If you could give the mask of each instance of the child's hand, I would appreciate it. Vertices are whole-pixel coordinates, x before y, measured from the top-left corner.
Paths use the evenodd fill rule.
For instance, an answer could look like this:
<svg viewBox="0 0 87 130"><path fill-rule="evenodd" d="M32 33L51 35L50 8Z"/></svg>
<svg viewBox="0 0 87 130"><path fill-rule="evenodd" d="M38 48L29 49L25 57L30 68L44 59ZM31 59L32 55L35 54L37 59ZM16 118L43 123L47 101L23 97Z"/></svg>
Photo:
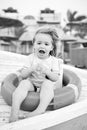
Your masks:
<svg viewBox="0 0 87 130"><path fill-rule="evenodd" d="M31 66L31 72L35 72L37 68L37 66Z"/></svg>
<svg viewBox="0 0 87 130"><path fill-rule="evenodd" d="M49 70L48 69L45 65L39 64L38 63L36 70L42 72L40 73L47 74L45 73Z"/></svg>

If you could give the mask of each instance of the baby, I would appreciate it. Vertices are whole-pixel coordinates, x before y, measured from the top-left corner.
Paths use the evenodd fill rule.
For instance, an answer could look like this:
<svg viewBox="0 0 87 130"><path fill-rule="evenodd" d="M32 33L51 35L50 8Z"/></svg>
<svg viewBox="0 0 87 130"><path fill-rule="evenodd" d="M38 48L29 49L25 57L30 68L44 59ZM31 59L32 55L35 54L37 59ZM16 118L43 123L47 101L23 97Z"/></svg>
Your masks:
<svg viewBox="0 0 87 130"><path fill-rule="evenodd" d="M39 88L40 96L40 101L38 107L33 111L26 115L25 116L25 117L29 117L44 113L46 110L49 104L54 97L54 88L55 90L58 84L56 86L56 82L62 82L58 79L60 79L61 72L60 69L62 65L61 59L57 58L56 55L57 50L57 46L56 46L59 40L59 38L57 32L55 28L47 27L43 27L39 29L36 31L33 41L33 53L28 56L27 59L27 63L26 63L24 68L23 68L18 72L18 76L22 78L22 79L19 85L14 92L12 98L12 107L11 111L10 122L17 121L19 118L19 112L21 104L24 100L26 97L28 92L31 91L37 91L38 87Z"/></svg>

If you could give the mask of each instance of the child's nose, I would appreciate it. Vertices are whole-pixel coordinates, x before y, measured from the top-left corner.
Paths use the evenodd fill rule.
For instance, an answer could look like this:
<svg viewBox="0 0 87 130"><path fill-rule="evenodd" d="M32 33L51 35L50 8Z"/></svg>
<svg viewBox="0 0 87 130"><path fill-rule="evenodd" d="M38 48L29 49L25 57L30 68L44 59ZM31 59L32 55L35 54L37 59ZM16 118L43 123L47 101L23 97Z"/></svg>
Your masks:
<svg viewBox="0 0 87 130"><path fill-rule="evenodd" d="M45 47L45 46L44 42L42 45L41 43L41 47Z"/></svg>

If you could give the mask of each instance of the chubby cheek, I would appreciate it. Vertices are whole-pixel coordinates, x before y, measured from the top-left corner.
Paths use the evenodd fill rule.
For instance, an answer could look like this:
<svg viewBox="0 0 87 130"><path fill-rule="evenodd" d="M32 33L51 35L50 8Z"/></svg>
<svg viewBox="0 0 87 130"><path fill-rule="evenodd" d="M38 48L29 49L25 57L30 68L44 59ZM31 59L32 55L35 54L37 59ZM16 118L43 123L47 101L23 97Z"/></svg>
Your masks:
<svg viewBox="0 0 87 130"><path fill-rule="evenodd" d="M50 51L51 50L52 51L54 47L53 46L52 44Z"/></svg>
<svg viewBox="0 0 87 130"><path fill-rule="evenodd" d="M48 50L49 54L53 49L53 47L50 47Z"/></svg>

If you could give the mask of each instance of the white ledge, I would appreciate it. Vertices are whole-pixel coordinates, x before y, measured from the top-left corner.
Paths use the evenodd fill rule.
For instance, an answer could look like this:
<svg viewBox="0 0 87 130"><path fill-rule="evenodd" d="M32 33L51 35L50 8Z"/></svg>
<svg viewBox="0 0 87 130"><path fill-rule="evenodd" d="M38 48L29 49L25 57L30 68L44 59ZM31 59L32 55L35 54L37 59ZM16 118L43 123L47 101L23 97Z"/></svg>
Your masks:
<svg viewBox="0 0 87 130"><path fill-rule="evenodd" d="M87 113L87 98L86 100L78 102L68 106L54 111L48 112L44 114L29 118L22 120L12 123L7 124L1 127L0 128L2 130L25 130L23 129L28 130L40 130L45 129L49 127L51 127L57 125L61 123L63 123L70 120L80 116Z"/></svg>

